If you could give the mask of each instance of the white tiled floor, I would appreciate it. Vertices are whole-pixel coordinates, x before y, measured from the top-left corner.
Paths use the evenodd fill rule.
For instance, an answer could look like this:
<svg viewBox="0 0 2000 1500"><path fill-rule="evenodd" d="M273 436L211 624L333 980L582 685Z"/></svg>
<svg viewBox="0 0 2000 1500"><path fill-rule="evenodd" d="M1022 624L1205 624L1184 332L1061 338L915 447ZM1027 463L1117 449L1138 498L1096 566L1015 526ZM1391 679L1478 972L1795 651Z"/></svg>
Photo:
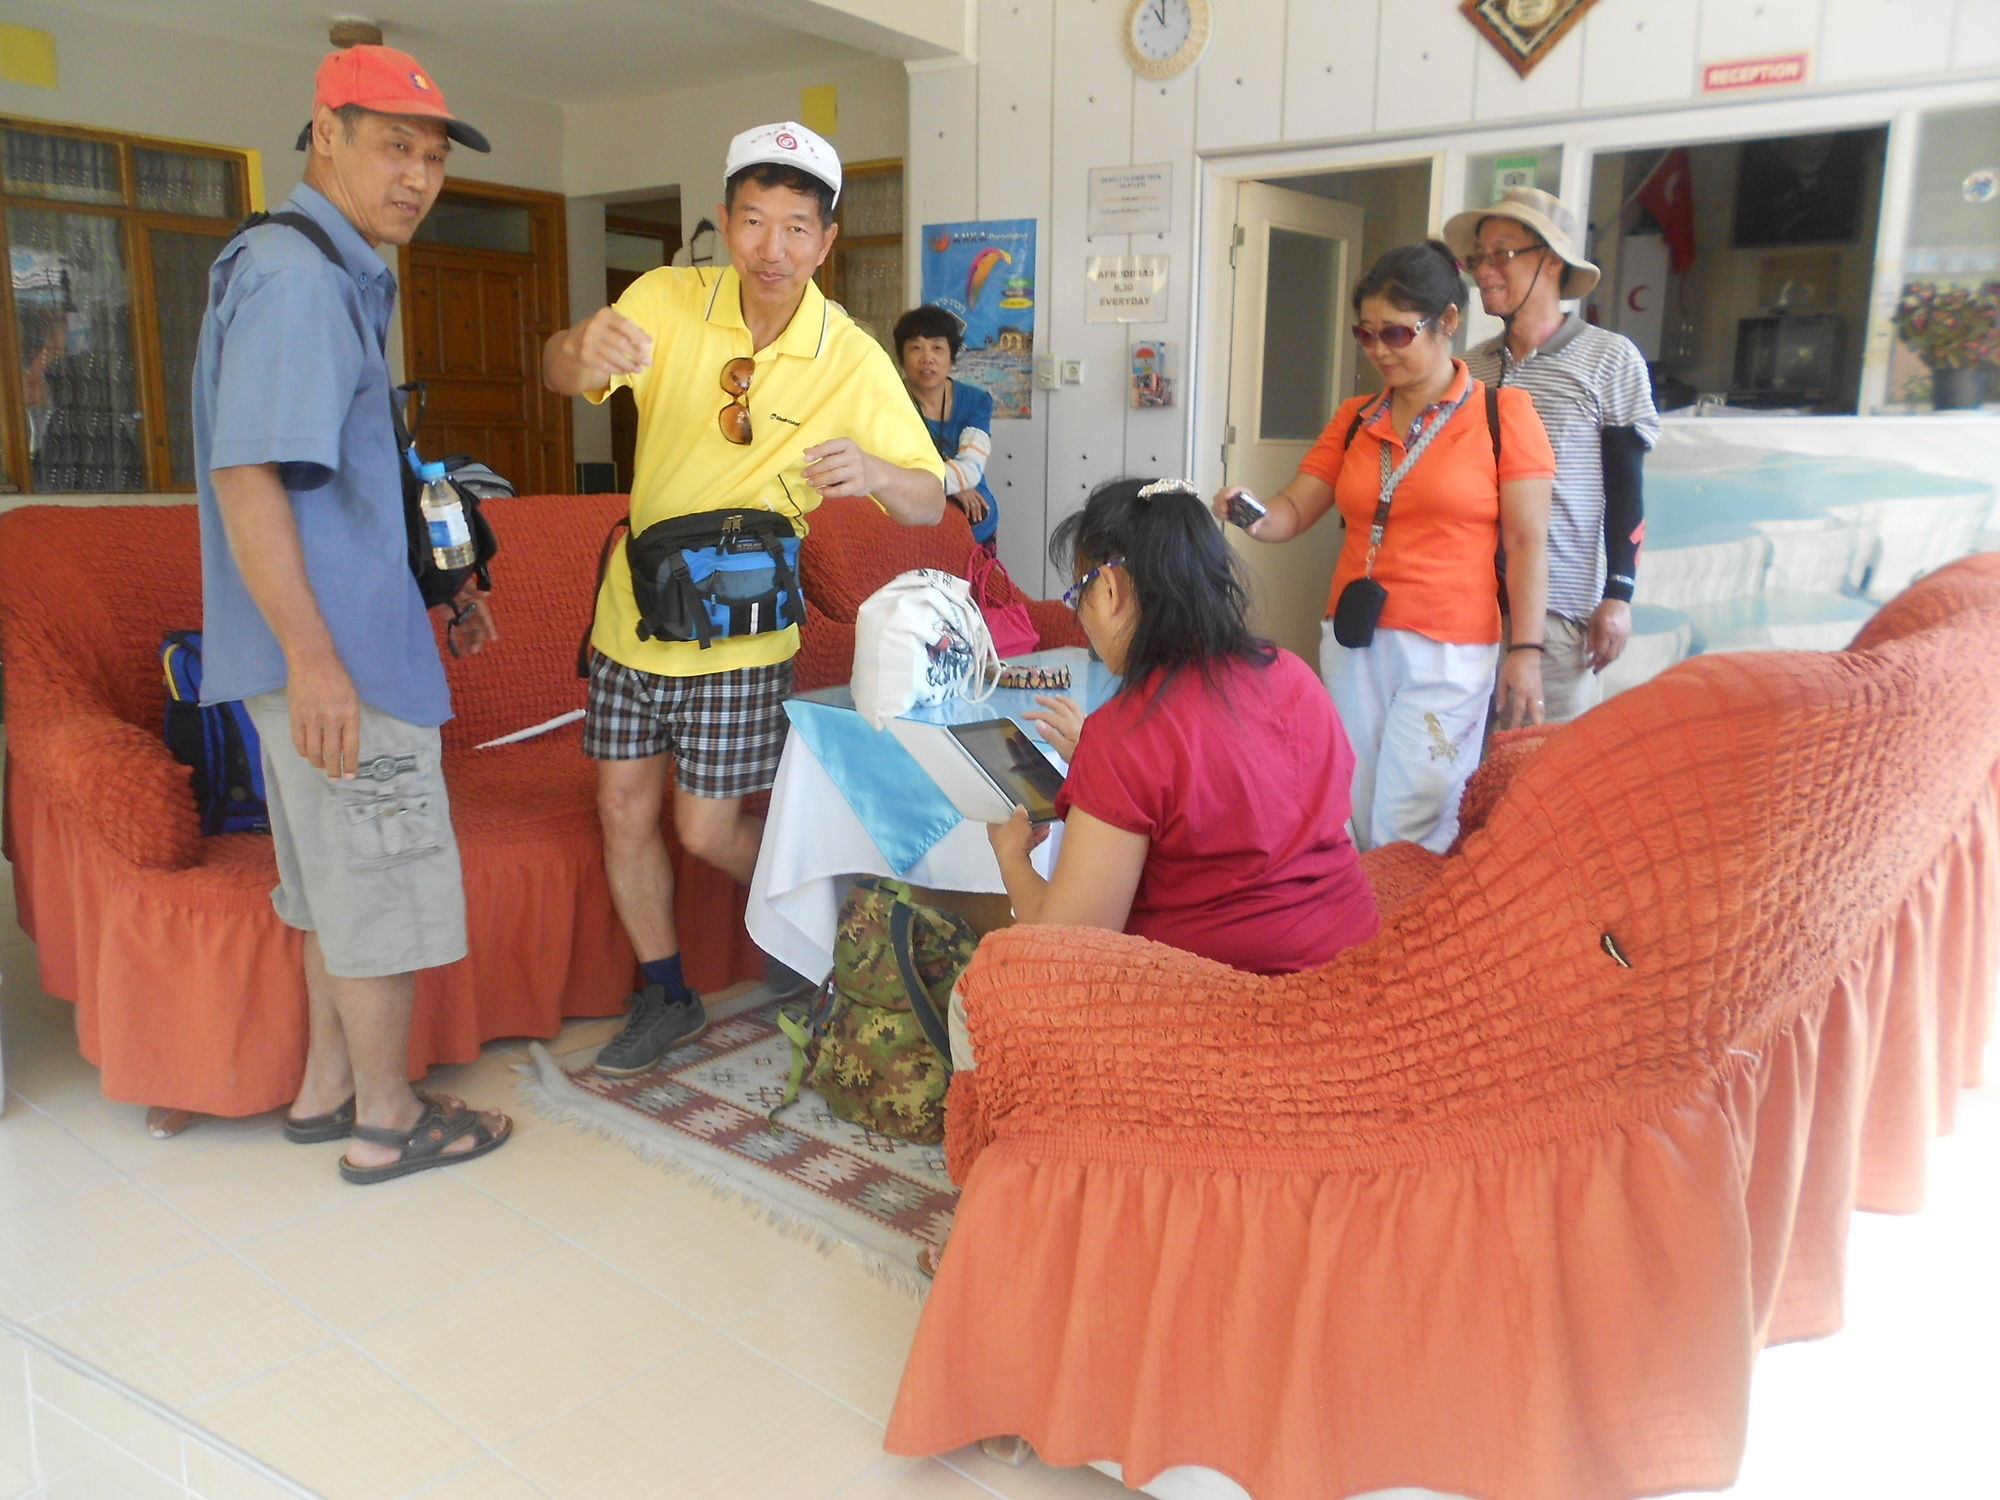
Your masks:
<svg viewBox="0 0 2000 1500"><path fill-rule="evenodd" d="M1126 1492L1094 1470L1005 1469L973 1450L922 1463L885 1456L880 1441L918 1303L870 1278L845 1254L829 1257L774 1232L748 1210L525 1109L514 1091L522 1048L496 1044L480 1061L433 1074L435 1085L515 1115L518 1139L484 1161L359 1191L336 1177L337 1144L302 1148L282 1141L273 1118L201 1122L172 1141L150 1139L139 1107L105 1102L75 1048L71 1007L39 992L31 946L13 923L10 880L0 903L0 998L9 1094L0 1127L0 1311L310 1489L331 1497L619 1497L944 1500L993 1494L1046 1500ZM0 1332L0 1495L86 1495L96 1500L272 1495L267 1482ZM609 1024L574 1024L556 1047L588 1046Z"/></svg>
<svg viewBox="0 0 2000 1500"><path fill-rule="evenodd" d="M363 1191L337 1180L338 1145L302 1148L283 1142L273 1120L203 1121L174 1141L152 1141L137 1107L104 1102L75 1049L70 1008L39 993L30 946L13 923L10 881L0 893L0 1006L10 1093L0 1127L0 1311L223 1440L212 1446L0 1332L0 1496L262 1500L287 1493L231 1459L230 1444L326 1497L510 1500L518 1496L743 1500L1056 1500L1127 1493L1093 1470L1005 1469L972 1450L925 1462L884 1456L880 1440L918 1305L858 1269L773 1232L754 1216L603 1141L539 1119L515 1097L514 1046L435 1076L437 1085L515 1114L520 1138L487 1160ZM1908 1220L1856 1219L1849 1330L1831 1341L1770 1351L1760 1365L1749 1457L1735 1500L1849 1500L1994 1494L1996 1442L1985 1435L2000 1404L2000 1191L2000 1092L1967 1096L1960 1134L1936 1148L1932 1208ZM607 1025L572 1025L558 1048L588 1045Z"/></svg>

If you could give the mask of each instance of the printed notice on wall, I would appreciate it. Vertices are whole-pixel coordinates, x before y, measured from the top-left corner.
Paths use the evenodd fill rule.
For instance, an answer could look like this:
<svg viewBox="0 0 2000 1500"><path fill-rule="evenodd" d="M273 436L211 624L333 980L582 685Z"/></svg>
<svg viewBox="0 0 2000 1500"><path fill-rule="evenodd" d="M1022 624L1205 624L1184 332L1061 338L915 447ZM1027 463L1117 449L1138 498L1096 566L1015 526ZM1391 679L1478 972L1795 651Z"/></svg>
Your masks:
<svg viewBox="0 0 2000 1500"><path fill-rule="evenodd" d="M1167 319L1167 258L1166 254L1089 257L1086 262L1086 323L1140 323L1163 322Z"/></svg>
<svg viewBox="0 0 2000 1500"><path fill-rule="evenodd" d="M1147 166L1090 168L1089 175L1087 235L1093 238L1107 234L1168 232L1171 222L1171 162Z"/></svg>

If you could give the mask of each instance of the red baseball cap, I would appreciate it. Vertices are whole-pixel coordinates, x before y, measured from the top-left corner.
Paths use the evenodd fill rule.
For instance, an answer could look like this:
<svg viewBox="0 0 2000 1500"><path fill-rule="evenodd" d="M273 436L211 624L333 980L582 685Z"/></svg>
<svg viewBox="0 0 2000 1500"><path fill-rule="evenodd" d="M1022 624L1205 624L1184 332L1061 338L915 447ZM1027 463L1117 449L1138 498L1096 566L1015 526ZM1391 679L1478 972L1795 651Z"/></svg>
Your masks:
<svg viewBox="0 0 2000 1500"><path fill-rule="evenodd" d="M409 53L381 45L363 44L330 53L320 64L315 80L314 109L322 105L337 109L350 104L380 114L434 118L442 122L448 138L478 152L490 152L491 146L482 133L451 115L438 85ZM310 119L295 143L298 150L307 149L312 129Z"/></svg>

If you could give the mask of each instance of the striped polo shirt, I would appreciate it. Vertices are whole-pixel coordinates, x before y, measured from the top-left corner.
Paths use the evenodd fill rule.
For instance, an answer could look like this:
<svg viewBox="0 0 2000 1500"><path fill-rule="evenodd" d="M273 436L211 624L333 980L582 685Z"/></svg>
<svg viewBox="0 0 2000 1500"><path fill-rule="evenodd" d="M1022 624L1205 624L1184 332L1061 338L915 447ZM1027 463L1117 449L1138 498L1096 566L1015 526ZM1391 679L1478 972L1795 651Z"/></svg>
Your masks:
<svg viewBox="0 0 2000 1500"><path fill-rule="evenodd" d="M1548 527L1548 611L1577 621L1587 620L1605 596L1604 491L1600 433L1608 427L1633 427L1650 450L1661 431L1643 356L1630 339L1596 326L1572 311L1554 335L1524 360L1516 362L1506 348L1504 334L1471 349L1464 358L1473 376L1496 385L1524 389L1532 398L1558 460Z"/></svg>

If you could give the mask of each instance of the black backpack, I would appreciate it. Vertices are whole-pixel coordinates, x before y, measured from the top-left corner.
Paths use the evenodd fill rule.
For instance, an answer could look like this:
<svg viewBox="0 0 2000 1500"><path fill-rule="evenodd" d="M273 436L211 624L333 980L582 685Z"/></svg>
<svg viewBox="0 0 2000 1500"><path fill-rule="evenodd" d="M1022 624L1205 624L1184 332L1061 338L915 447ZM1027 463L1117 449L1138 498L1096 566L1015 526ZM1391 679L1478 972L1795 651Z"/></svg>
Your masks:
<svg viewBox="0 0 2000 1500"><path fill-rule="evenodd" d="M443 461L447 478L464 508L476 556L471 567L444 570L436 565L421 504L423 482L417 471L418 458L410 425L405 421L405 405L411 391L418 397L418 427L422 420L424 383L413 382L390 390L390 414L399 458L409 561L427 609L450 602L469 577L476 576L482 590L491 589L490 561L497 552L497 539L479 509L480 499L514 495L514 486L466 454L449 455ZM237 235L266 222L284 225L306 236L330 262L344 270L344 263L327 232L308 215L287 211L253 213L236 228Z"/></svg>
<svg viewBox="0 0 2000 1500"><path fill-rule="evenodd" d="M190 780L203 834L270 831L259 736L241 701L231 701L205 706L200 703L203 665L201 631L167 631L160 649L167 694L164 724L164 740L175 758L190 769Z"/></svg>

